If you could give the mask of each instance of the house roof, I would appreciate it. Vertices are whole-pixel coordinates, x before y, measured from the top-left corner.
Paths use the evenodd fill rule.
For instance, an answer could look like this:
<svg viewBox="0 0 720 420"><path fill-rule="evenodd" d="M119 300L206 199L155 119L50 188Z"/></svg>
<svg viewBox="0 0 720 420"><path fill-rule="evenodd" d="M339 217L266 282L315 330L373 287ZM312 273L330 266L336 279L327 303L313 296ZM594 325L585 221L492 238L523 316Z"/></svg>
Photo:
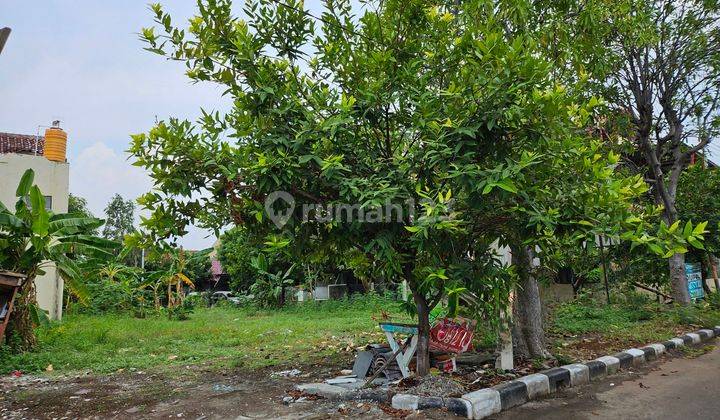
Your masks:
<svg viewBox="0 0 720 420"><path fill-rule="evenodd" d="M224 270L219 260L215 259L211 260L211 273L214 277L218 277L224 274L225 274Z"/></svg>
<svg viewBox="0 0 720 420"><path fill-rule="evenodd" d="M40 136L9 133L0 132L0 154L8 153L29 154L35 154L42 155L44 148L44 137Z"/></svg>

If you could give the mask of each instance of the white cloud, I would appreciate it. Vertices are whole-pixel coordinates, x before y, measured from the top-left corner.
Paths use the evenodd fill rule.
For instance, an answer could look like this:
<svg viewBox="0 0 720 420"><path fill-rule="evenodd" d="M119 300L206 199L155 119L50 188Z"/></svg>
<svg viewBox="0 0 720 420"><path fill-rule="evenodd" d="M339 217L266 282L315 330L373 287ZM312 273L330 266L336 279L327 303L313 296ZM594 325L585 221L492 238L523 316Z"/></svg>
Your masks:
<svg viewBox="0 0 720 420"><path fill-rule="evenodd" d="M102 142L97 142L80 151L74 159L70 158L70 191L75 194L87 199L91 211L97 215L103 215L105 206L116 192L127 199L135 199L143 193L149 191L152 185L150 178L142 169L132 166L125 157L119 154Z"/></svg>
<svg viewBox="0 0 720 420"><path fill-rule="evenodd" d="M118 193L126 199L135 199L142 194L150 190L152 182L149 176L140 168L131 165L124 154L120 154L102 142L96 142L81 150L76 157L70 159L70 192L87 199L89 208L96 216L100 217L104 216L104 209L114 194ZM200 229L192 228L189 232L179 243L187 249L201 249L211 246L214 241L214 236L206 237L210 234Z"/></svg>

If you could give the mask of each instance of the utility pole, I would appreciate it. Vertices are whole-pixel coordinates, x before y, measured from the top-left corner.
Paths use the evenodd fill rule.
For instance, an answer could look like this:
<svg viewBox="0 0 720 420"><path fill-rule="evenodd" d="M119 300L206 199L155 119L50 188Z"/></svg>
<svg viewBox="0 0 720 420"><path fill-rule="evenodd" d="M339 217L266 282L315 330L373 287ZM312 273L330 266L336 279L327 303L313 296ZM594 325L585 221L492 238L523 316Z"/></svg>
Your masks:
<svg viewBox="0 0 720 420"><path fill-rule="evenodd" d="M10 34L11 30L9 27L5 27L1 29L0 30L0 55Z"/></svg>

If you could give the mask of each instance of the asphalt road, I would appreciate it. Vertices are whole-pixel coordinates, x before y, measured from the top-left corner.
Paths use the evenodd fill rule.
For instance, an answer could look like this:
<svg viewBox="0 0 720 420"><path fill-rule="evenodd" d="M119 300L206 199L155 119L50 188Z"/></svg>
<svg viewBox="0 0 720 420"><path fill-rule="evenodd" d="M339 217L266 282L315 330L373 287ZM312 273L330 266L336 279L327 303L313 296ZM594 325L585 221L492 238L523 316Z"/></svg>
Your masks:
<svg viewBox="0 0 720 420"><path fill-rule="evenodd" d="M699 419L720 419L720 348L715 347L712 351L695 358L685 358L679 357L654 363L639 371L615 375L593 384L575 389L569 389L560 393L557 397L526 404L503 413L494 418L503 420L532 419L651 419L655 420L670 419L694 420Z"/></svg>

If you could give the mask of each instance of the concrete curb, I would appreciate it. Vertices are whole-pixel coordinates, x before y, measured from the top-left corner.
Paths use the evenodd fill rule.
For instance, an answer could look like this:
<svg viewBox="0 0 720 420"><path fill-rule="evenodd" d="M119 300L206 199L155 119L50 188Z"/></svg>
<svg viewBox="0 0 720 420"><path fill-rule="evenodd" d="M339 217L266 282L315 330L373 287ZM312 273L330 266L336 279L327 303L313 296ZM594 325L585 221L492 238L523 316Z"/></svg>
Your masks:
<svg viewBox="0 0 720 420"><path fill-rule="evenodd" d="M704 329L675 338L662 343L653 343L641 348L634 348L618 353L613 356L604 356L589 362L572 364L550 369L539 373L529 375L489 388L481 389L464 395L460 398L448 398L428 397L405 394L396 394L392 399L392 408L408 410L421 410L425 408L446 408L457 415L472 419L481 419L553 393L562 388L579 386L626 368L640 365L656 359L668 350L675 349L688 345L702 343L720 335L720 325L710 329Z"/></svg>

